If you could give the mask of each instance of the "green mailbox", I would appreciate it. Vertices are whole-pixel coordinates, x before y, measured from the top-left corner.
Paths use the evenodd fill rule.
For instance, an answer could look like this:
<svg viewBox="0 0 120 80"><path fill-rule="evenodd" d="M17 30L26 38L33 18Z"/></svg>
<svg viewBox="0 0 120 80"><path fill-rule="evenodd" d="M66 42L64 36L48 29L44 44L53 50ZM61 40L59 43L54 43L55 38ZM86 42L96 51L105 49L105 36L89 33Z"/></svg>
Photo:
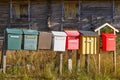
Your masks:
<svg viewBox="0 0 120 80"><path fill-rule="evenodd" d="M34 30L23 30L24 36L24 49L27 50L37 50L37 41L38 35L38 31Z"/></svg>
<svg viewBox="0 0 120 80"><path fill-rule="evenodd" d="M7 44L7 49L10 50L20 50L21 49L22 41L22 34L23 34L22 30L18 29L6 29L6 31L7 35L6 33L7 38L6 36L7 42L6 40Z"/></svg>

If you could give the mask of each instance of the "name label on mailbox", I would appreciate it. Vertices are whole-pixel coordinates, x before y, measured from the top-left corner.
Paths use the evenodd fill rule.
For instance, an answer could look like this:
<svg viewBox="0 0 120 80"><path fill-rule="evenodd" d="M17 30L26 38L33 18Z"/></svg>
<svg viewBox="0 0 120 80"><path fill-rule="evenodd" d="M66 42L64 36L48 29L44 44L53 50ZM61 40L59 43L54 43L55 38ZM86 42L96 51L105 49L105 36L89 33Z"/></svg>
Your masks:
<svg viewBox="0 0 120 80"><path fill-rule="evenodd" d="M107 40L116 40L114 38L110 38Z"/></svg>
<svg viewBox="0 0 120 80"><path fill-rule="evenodd" d="M9 37L13 38L19 38L19 36L17 36L12 35L12 36Z"/></svg>
<svg viewBox="0 0 120 80"><path fill-rule="evenodd" d="M26 36L26 38L31 39L35 39L36 37L37 36L33 36L29 35L31 36Z"/></svg>
<svg viewBox="0 0 120 80"><path fill-rule="evenodd" d="M87 40L88 44L89 43L93 42L93 40Z"/></svg>

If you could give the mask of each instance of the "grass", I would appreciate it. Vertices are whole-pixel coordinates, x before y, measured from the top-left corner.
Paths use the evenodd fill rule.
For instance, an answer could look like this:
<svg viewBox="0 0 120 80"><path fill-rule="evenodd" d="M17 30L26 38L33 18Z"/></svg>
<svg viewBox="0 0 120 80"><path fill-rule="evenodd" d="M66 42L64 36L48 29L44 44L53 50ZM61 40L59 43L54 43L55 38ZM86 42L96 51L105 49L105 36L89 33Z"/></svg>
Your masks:
<svg viewBox="0 0 120 80"><path fill-rule="evenodd" d="M7 67L7 71L6 74L0 73L0 80L5 80L3 79L12 80L119 80L120 78L120 64L119 59L120 61L120 56L118 53L117 56L117 74L114 74L113 69L112 55L113 56L111 53L102 53L101 56L101 74L98 74L97 67L97 55L90 55L90 72L88 73L85 72L85 56L83 55L81 55L81 61L80 72L77 72L76 69L76 51L73 51L73 57L72 55L73 65L73 69L72 73L69 73L68 69L67 71L67 52L63 53L63 74L61 75L59 75L59 59L58 59L59 57L57 53L58 52L48 51L50 50L43 51L45 50L31 51L24 51L20 50L22 51L7 51L7 65L11 65Z"/></svg>
<svg viewBox="0 0 120 80"><path fill-rule="evenodd" d="M69 72L67 68L67 60L68 56L67 52L64 52L63 55L63 72L60 76L59 71L59 53L48 50L29 51L22 50L18 51L7 51L7 69L6 74L2 74L4 73L0 72L0 80L120 80L120 52L119 48L120 46L119 41L120 41L118 37L117 40L117 70L116 75L113 71L113 54L110 52L101 52L101 72L102 73L98 74L97 57L97 55L90 55L90 72L88 73L86 73L85 68L85 56L83 55L80 56L80 64L81 62L80 68L80 72L77 72L76 62L76 51L73 51L72 59L73 63L73 68L72 73Z"/></svg>

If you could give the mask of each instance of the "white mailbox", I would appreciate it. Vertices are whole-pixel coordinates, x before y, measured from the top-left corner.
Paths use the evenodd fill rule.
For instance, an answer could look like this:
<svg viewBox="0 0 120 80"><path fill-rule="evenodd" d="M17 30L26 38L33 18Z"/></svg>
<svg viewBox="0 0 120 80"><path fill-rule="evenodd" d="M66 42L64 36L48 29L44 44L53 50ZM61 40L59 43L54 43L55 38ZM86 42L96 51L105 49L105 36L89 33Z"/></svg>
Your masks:
<svg viewBox="0 0 120 80"><path fill-rule="evenodd" d="M67 36L65 32L56 31L52 31L53 36L53 40L52 47L54 51L65 51L66 45L66 36Z"/></svg>

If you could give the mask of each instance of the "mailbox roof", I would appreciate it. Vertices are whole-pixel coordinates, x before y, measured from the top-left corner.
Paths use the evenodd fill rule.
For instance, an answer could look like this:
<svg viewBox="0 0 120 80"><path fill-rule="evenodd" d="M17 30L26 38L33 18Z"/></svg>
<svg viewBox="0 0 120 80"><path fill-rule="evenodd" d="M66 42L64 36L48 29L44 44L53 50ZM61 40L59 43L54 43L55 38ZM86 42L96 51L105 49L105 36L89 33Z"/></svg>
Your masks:
<svg viewBox="0 0 120 80"><path fill-rule="evenodd" d="M6 32L9 34L23 34L22 30L20 29L8 29L7 27Z"/></svg>
<svg viewBox="0 0 120 80"><path fill-rule="evenodd" d="M65 30L65 32L67 35L68 36L79 36L80 35L78 31L74 30Z"/></svg>
<svg viewBox="0 0 120 80"><path fill-rule="evenodd" d="M57 31L52 31L52 34L55 36L67 36L65 32Z"/></svg>
<svg viewBox="0 0 120 80"><path fill-rule="evenodd" d="M117 36L111 33L102 33L103 36L108 37L115 37Z"/></svg>
<svg viewBox="0 0 120 80"><path fill-rule="evenodd" d="M24 35L25 34L34 35L38 35L38 31L36 30L23 30Z"/></svg>
<svg viewBox="0 0 120 80"><path fill-rule="evenodd" d="M98 36L97 33L90 31L78 31L84 36L96 36L97 37Z"/></svg>

